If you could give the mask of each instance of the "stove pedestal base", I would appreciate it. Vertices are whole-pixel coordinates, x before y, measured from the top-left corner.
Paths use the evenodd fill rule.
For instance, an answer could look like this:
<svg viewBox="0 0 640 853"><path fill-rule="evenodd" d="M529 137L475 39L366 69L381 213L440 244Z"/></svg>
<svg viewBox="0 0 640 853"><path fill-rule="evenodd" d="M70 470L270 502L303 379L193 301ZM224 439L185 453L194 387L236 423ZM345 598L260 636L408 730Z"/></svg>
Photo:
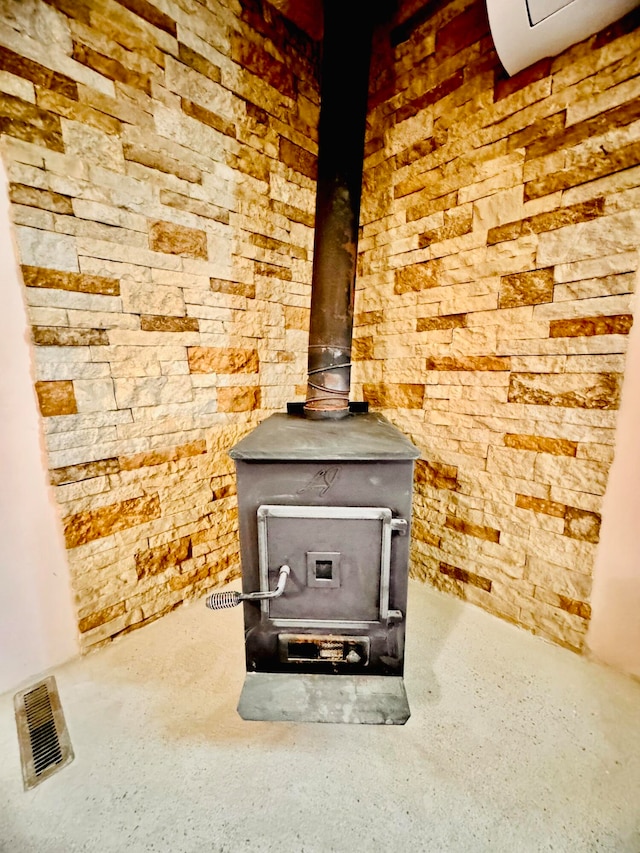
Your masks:
<svg viewBox="0 0 640 853"><path fill-rule="evenodd" d="M281 673L247 673L237 712L244 720L404 725L409 718L410 712L402 676L384 676L322 675Z"/></svg>

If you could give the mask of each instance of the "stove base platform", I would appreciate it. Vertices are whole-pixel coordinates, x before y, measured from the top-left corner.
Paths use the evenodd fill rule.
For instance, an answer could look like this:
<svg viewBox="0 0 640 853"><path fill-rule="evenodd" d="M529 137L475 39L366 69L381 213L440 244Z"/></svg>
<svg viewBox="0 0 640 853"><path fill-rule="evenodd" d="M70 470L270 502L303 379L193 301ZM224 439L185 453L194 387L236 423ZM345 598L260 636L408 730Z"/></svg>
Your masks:
<svg viewBox="0 0 640 853"><path fill-rule="evenodd" d="M410 714L403 678L395 676L322 675L282 673L247 673L238 706L238 713L244 720L370 724L405 724Z"/></svg>

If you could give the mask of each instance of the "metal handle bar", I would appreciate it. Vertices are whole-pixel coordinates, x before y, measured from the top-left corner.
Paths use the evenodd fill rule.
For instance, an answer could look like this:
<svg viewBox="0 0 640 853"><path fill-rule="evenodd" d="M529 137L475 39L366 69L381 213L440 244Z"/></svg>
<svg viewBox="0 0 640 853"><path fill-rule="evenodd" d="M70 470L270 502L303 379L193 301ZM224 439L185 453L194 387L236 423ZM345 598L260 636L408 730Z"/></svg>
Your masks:
<svg viewBox="0 0 640 853"><path fill-rule="evenodd" d="M274 599L279 597L283 594L287 580L291 570L287 564L280 567L280 572L276 588L272 591L262 591L247 593L240 593L235 591L215 592L206 597L206 605L209 609L216 610L233 607L246 600L257 600Z"/></svg>

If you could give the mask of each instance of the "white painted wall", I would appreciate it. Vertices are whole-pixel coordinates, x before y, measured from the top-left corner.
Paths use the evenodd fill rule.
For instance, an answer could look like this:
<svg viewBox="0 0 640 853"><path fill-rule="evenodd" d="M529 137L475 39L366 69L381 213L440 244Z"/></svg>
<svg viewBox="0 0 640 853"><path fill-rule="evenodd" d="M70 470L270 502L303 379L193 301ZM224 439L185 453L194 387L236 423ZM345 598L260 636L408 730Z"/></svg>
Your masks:
<svg viewBox="0 0 640 853"><path fill-rule="evenodd" d="M0 160L0 270L2 293L0 316L0 497L0 692L12 689L45 670L76 655L78 647L71 595L70 578L59 517L47 478L47 466L32 373L31 349L20 275L9 215L8 183L4 166Z"/></svg>
<svg viewBox="0 0 640 853"><path fill-rule="evenodd" d="M601 534L594 574L594 585L592 595L592 619L587 639L588 646L595 657L640 677L640 317L636 314L635 323L631 331L616 436L616 450L603 503ZM640 271L636 279L636 293L640 287Z"/></svg>

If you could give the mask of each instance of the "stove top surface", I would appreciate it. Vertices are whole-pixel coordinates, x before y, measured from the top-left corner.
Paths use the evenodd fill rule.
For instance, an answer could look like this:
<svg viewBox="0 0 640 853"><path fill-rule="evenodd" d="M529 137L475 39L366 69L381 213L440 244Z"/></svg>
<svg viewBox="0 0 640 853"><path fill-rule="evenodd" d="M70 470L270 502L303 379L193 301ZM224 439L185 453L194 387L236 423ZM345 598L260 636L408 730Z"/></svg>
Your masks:
<svg viewBox="0 0 640 853"><path fill-rule="evenodd" d="M366 460L409 460L418 458L421 452L404 434L379 413L363 413L351 414L340 420L310 420L301 415L278 413L269 417L230 450L230 455L234 460L255 461L300 460Z"/></svg>

